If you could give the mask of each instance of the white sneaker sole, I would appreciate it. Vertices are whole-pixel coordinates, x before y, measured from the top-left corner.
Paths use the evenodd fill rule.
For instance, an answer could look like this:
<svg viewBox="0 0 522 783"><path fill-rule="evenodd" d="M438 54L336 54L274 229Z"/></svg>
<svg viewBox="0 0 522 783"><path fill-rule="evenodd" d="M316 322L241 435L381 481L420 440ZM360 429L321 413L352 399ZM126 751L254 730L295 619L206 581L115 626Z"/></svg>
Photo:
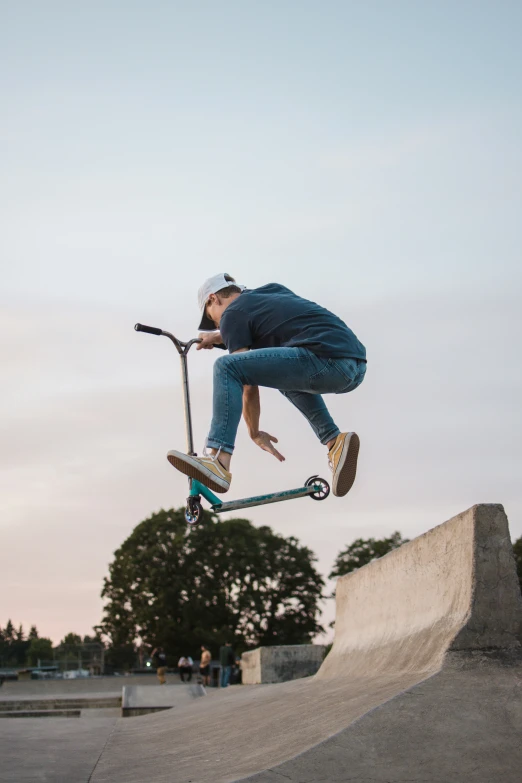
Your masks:
<svg viewBox="0 0 522 783"><path fill-rule="evenodd" d="M198 459L186 454L172 450L168 452L167 457L168 461L179 471L190 477L199 481L212 491L219 493L226 493L230 486L230 482L217 476L213 472L198 461Z"/></svg>
<svg viewBox="0 0 522 783"><path fill-rule="evenodd" d="M353 485L356 476L358 455L360 446L360 441L357 433L347 433L343 444L341 453L333 479L332 491L335 496L342 497L347 494Z"/></svg>

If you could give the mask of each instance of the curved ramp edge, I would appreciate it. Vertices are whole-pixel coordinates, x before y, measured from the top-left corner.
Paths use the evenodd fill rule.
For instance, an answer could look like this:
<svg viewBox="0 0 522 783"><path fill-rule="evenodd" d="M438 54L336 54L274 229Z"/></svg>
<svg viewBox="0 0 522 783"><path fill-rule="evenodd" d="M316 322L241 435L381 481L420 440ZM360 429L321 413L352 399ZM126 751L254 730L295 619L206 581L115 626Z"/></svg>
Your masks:
<svg viewBox="0 0 522 783"><path fill-rule="evenodd" d="M442 667L446 653L453 650L508 649L520 647L522 628L522 604L507 521L503 507L498 504L479 504L353 573L340 578L337 583L335 640L331 651L316 677L363 676L368 672L417 671L435 672Z"/></svg>

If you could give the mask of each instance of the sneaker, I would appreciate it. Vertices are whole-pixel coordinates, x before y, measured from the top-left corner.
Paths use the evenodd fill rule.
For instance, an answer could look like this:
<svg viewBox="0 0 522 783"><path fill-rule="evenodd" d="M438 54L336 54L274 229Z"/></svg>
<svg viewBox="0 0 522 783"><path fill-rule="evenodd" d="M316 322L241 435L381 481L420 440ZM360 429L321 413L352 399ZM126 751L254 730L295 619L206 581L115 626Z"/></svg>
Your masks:
<svg viewBox="0 0 522 783"><path fill-rule="evenodd" d="M358 435L355 433L340 433L337 437L335 442L329 451L328 459L333 475L333 483L332 490L334 495L341 497L347 494L354 482L356 475L357 464L360 442Z"/></svg>
<svg viewBox="0 0 522 783"><path fill-rule="evenodd" d="M191 478L198 480L212 491L219 493L223 493L227 492L230 486L232 475L221 464L216 457L210 456L195 457L178 451L173 450L168 452L167 457L168 461L177 469Z"/></svg>

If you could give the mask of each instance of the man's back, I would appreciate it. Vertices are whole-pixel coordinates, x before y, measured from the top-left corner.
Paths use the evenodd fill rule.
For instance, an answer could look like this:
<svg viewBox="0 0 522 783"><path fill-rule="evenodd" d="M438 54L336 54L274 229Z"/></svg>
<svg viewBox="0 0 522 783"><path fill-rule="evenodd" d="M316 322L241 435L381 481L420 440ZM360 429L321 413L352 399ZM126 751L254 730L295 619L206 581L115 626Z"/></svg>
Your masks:
<svg viewBox="0 0 522 783"><path fill-rule="evenodd" d="M227 666L231 665L230 662L230 655L231 647L228 645L223 645L220 649L220 662L221 666Z"/></svg>
<svg viewBox="0 0 522 783"><path fill-rule="evenodd" d="M156 667L156 668L165 667L166 665L166 656L165 651L161 650L156 652L155 653L153 657L153 662Z"/></svg>
<svg viewBox="0 0 522 783"><path fill-rule="evenodd" d="M282 285L272 283L256 289L247 289L228 306L221 319L220 330L225 344L231 353L241 348L296 347L306 348L318 356L325 356L329 358L347 358L366 359L365 349L352 331L340 318L314 302L301 298Z"/></svg>

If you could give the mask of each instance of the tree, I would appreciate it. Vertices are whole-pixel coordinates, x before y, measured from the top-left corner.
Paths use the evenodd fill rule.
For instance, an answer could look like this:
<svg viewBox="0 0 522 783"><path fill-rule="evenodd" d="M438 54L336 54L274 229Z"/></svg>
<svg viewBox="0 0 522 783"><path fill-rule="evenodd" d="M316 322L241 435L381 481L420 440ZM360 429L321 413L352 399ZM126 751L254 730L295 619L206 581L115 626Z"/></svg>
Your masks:
<svg viewBox="0 0 522 783"><path fill-rule="evenodd" d="M83 644L92 644L97 643L103 646L103 642L99 631L94 627L95 634L94 636L84 635L83 640Z"/></svg>
<svg viewBox="0 0 522 783"><path fill-rule="evenodd" d="M82 639L80 635L71 632L66 634L64 638L60 643L60 646L69 648L74 649L76 652L79 646L80 648L82 644Z"/></svg>
<svg viewBox="0 0 522 783"><path fill-rule="evenodd" d="M4 638L7 644L10 644L15 641L15 630L12 621L9 619L5 628L3 632Z"/></svg>
<svg viewBox="0 0 522 783"><path fill-rule="evenodd" d="M7 666L8 645L5 634L5 630L0 627L0 667Z"/></svg>
<svg viewBox="0 0 522 783"><path fill-rule="evenodd" d="M56 657L62 661L77 661L82 649L82 640L81 636L73 632L69 632L64 637L56 649Z"/></svg>
<svg viewBox="0 0 522 783"><path fill-rule="evenodd" d="M10 645L11 659L16 666L23 666L25 663L29 643L25 638L25 633L21 624L18 629L19 630L14 631L14 637Z"/></svg>
<svg viewBox="0 0 522 783"><path fill-rule="evenodd" d="M229 638L239 651L256 645L308 643L322 629L317 620L324 582L313 566L316 557L293 537L286 538L276 534L268 527L256 528L246 519L220 520L205 510L199 527L189 529L184 518L184 509L159 512L140 524L116 552L102 591L106 604L100 629L110 640L114 650L128 650L138 638L151 647L162 645L172 661L182 654L197 654L202 643L214 650Z"/></svg>
<svg viewBox="0 0 522 783"><path fill-rule="evenodd" d="M30 642L27 654L27 664L30 666L37 666L39 661L43 664L44 660L46 662L53 660L53 644L50 639L44 638L33 637Z"/></svg>
<svg viewBox="0 0 522 783"><path fill-rule="evenodd" d="M522 536L513 544L513 549L516 566L520 587L522 592Z"/></svg>
<svg viewBox="0 0 522 783"><path fill-rule="evenodd" d="M329 578L339 577L348 573L352 572L374 560L379 558L408 541L408 539L403 539L398 531L387 538L380 540L372 538L366 540L362 539L358 539L341 551L337 557L331 572Z"/></svg>
<svg viewBox="0 0 522 783"><path fill-rule="evenodd" d="M25 637L22 625L16 631L11 620L8 620L6 627L1 631L0 638L0 657L1 665L6 666L23 666L25 663L26 655L29 644Z"/></svg>

